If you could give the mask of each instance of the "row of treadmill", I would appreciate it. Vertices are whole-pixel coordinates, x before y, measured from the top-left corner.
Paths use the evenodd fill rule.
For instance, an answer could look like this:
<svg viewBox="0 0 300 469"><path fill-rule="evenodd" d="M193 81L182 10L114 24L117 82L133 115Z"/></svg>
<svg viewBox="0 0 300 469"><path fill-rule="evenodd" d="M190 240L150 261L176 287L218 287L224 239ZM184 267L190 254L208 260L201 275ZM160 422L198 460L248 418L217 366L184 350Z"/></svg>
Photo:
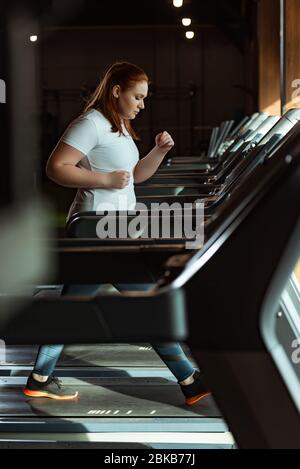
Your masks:
<svg viewBox="0 0 300 469"><path fill-rule="evenodd" d="M6 350L18 350L18 359L2 364L0 445L24 444L33 445L56 443L92 445L96 442L113 447L193 448L300 448L300 383L297 368L292 360L292 340L299 336L300 332L290 326L290 318L281 316L280 301L300 254L300 109L291 109L281 117L258 112L235 126L231 120L214 129L206 155L168 158L150 179L135 187L138 202L145 207L137 212L117 212L118 226L130 226L139 215L140 223L133 236L98 237L99 222L113 223L117 213L80 212L69 219L64 238L44 238L43 243L52 260L48 282L33 287L33 294L18 300L18 307L0 318L0 337L6 342ZM22 396L21 387L32 366L37 345L65 343L69 356L57 371L67 384L84 382L82 396L77 404L69 403L57 410L57 404L45 399L31 400ZM204 374L213 395L193 409L185 409L174 380L151 351L150 343L181 341L194 362ZM60 296L60 288L66 284L128 284L128 290L120 293L109 288L96 295ZM204 234L200 240L177 232L182 219L181 207L189 207L188 217L191 227L197 226L199 203L205 211L201 226ZM152 225L164 221L167 212L171 227L163 237L160 230L153 235ZM131 359L139 349L140 363L120 365L125 358ZM149 292L130 288L130 284L153 284ZM152 217L150 206L168 203ZM96 361L79 361L90 351ZM104 361L115 353L116 363ZM122 414L122 401L128 410ZM131 435L144 435L138 440Z"/></svg>

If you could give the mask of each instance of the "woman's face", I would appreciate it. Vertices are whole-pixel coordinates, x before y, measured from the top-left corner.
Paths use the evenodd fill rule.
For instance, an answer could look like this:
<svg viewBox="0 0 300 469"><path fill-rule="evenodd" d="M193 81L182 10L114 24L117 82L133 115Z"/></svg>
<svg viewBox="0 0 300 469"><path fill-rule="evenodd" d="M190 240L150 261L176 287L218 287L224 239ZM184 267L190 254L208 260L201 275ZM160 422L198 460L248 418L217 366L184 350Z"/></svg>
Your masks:
<svg viewBox="0 0 300 469"><path fill-rule="evenodd" d="M116 85L113 89L114 96L117 100L118 111L120 115L123 119L134 119L140 111L140 110L144 109L144 100L147 96L148 92L148 85L147 81L140 81L136 82L134 86L124 91L121 90L120 86Z"/></svg>

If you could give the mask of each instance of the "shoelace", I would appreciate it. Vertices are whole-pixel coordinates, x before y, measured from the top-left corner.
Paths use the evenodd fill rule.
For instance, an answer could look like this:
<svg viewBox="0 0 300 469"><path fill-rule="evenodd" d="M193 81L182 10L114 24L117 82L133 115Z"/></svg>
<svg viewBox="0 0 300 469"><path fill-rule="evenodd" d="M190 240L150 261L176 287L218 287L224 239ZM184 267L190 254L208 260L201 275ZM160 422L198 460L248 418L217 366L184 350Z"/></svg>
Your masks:
<svg viewBox="0 0 300 469"><path fill-rule="evenodd" d="M60 389L62 388L62 384L61 379L60 381L57 377L53 376L52 375L51 383L55 383L58 387Z"/></svg>

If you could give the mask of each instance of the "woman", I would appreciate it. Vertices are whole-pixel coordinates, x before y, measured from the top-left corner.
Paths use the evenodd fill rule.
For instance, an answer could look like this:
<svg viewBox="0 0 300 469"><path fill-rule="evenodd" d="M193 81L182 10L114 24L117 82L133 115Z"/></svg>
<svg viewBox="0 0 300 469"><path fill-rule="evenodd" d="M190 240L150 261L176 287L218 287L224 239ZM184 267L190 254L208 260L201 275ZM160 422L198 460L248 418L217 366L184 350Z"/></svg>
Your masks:
<svg viewBox="0 0 300 469"><path fill-rule="evenodd" d="M148 92L148 78L144 71L135 65L125 62L113 64L107 71L81 116L70 124L51 155L47 164L47 176L56 183L64 186L79 189L69 211L68 219L74 212L105 209L105 204L112 204L116 210L121 209L135 209L136 201L133 184L143 182L153 175L170 149L175 145L168 131L156 135L154 148L141 161L134 140L138 139L130 123L144 107L144 101ZM34 397L43 396L62 400L75 399L79 393L64 389L59 380L53 377L53 372L64 345L44 346L40 347L33 372L28 379L24 392L27 396ZM192 367L179 344L169 343L167 344L152 344L155 350L177 379L185 398L186 404L192 405L208 394L200 373ZM95 294L100 285L64 286L63 294ZM139 288L148 289L146 285L114 285L119 291Z"/></svg>

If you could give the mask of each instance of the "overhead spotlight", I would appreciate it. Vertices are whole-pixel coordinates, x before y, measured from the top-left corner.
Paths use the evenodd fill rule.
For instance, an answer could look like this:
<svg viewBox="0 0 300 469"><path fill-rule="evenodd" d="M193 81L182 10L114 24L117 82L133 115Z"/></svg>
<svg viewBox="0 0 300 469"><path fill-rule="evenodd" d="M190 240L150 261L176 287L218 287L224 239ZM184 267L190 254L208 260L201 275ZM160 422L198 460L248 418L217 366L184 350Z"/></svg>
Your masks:
<svg viewBox="0 0 300 469"><path fill-rule="evenodd" d="M36 42L38 38L38 36L37 35L34 35L30 36L30 41L32 42Z"/></svg>
<svg viewBox="0 0 300 469"><path fill-rule="evenodd" d="M194 31L187 31L185 34L187 39L193 39L194 37Z"/></svg>
<svg viewBox="0 0 300 469"><path fill-rule="evenodd" d="M183 26L190 26L191 24L191 18L182 18L182 22Z"/></svg>
<svg viewBox="0 0 300 469"><path fill-rule="evenodd" d="M183 0L173 0L173 3L174 7L178 8L183 6Z"/></svg>

